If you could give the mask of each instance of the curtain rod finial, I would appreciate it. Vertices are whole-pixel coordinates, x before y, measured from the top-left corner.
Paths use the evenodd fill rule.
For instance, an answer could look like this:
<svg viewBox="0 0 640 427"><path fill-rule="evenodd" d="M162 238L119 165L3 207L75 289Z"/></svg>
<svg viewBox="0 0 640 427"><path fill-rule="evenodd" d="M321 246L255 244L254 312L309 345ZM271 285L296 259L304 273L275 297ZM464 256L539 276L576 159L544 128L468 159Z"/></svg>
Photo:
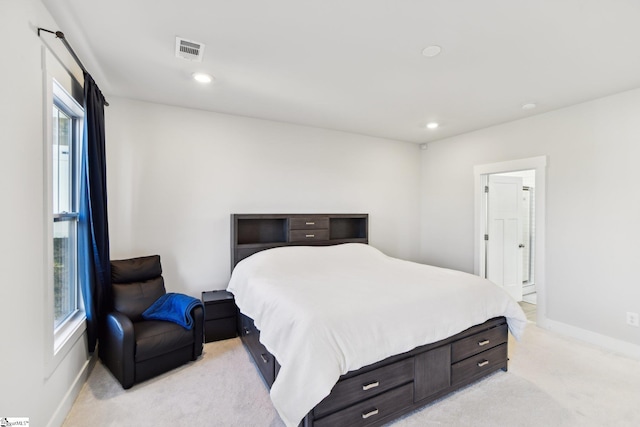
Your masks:
<svg viewBox="0 0 640 427"><path fill-rule="evenodd" d="M57 38L64 39L65 37L64 33L60 31L56 31L55 34Z"/></svg>

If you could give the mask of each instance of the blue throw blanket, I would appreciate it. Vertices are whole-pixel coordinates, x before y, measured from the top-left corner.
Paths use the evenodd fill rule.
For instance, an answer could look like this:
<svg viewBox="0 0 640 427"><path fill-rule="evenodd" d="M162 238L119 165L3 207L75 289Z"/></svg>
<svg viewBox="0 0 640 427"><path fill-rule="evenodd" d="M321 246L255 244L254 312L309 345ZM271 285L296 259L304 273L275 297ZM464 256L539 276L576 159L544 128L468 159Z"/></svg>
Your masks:
<svg viewBox="0 0 640 427"><path fill-rule="evenodd" d="M197 306L202 306L202 302L198 299L187 295L175 293L167 293L159 298L147 309L142 314L143 318L149 320L159 320L170 321L178 324L189 330L193 328L194 321L190 311Z"/></svg>

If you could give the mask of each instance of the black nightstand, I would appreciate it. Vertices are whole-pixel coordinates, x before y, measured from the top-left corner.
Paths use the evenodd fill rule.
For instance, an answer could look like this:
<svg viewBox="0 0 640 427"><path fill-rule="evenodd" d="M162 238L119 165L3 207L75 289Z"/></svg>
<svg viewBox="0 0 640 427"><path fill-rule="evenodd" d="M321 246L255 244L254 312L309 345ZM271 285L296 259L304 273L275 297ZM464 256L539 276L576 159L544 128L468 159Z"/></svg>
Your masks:
<svg viewBox="0 0 640 427"><path fill-rule="evenodd" d="M222 290L218 291L212 291L202 292L202 300L204 305L205 319L205 342L209 342L233 338L237 336L237 307L236 307L233 294L227 291Z"/></svg>

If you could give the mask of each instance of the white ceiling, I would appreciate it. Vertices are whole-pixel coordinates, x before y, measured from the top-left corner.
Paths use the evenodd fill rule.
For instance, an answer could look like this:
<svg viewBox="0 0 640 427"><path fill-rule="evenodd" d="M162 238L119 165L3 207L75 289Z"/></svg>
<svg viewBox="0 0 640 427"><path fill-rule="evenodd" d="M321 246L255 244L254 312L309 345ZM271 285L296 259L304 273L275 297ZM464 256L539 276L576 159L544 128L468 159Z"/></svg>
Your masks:
<svg viewBox="0 0 640 427"><path fill-rule="evenodd" d="M173 105L339 130L392 139L424 143L640 87L640 0L179 0L42 0L71 44L105 94ZM204 61L198 63L175 58L175 36L205 43ZM215 83L205 87L190 79L195 70L215 75ZM442 54L431 59L421 55L422 49L431 44L442 46ZM441 127L433 131L424 128L427 121L438 121ZM539 106L533 110L522 110L521 105L532 102Z"/></svg>

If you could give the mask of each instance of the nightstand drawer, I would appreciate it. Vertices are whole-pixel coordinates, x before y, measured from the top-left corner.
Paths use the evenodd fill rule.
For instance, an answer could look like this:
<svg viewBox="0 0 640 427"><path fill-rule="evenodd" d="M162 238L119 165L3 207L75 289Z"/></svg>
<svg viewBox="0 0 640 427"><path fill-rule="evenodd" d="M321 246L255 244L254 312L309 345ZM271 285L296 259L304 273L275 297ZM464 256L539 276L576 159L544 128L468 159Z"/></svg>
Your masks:
<svg viewBox="0 0 640 427"><path fill-rule="evenodd" d="M320 229L329 229L329 217L309 217L307 218L289 218L289 230L297 230Z"/></svg>
<svg viewBox="0 0 640 427"><path fill-rule="evenodd" d="M228 339L236 337L237 335L236 316L205 321L205 342L210 342Z"/></svg>
<svg viewBox="0 0 640 427"><path fill-rule="evenodd" d="M315 229L311 230L290 230L289 241L291 242L314 241L322 241L329 240L329 229Z"/></svg>
<svg viewBox="0 0 640 427"><path fill-rule="evenodd" d="M451 350L451 361L454 363L467 358L473 355L507 342L507 324L504 324L497 327L484 331L478 333L471 336L452 343Z"/></svg>
<svg viewBox="0 0 640 427"><path fill-rule="evenodd" d="M221 303L205 303L205 320L210 320L231 317L235 317L237 310L236 306L233 300L232 301Z"/></svg>
<svg viewBox="0 0 640 427"><path fill-rule="evenodd" d="M205 320L208 320L236 316L237 310L233 294L227 291L222 290L218 291L210 291L201 293L205 311Z"/></svg>

